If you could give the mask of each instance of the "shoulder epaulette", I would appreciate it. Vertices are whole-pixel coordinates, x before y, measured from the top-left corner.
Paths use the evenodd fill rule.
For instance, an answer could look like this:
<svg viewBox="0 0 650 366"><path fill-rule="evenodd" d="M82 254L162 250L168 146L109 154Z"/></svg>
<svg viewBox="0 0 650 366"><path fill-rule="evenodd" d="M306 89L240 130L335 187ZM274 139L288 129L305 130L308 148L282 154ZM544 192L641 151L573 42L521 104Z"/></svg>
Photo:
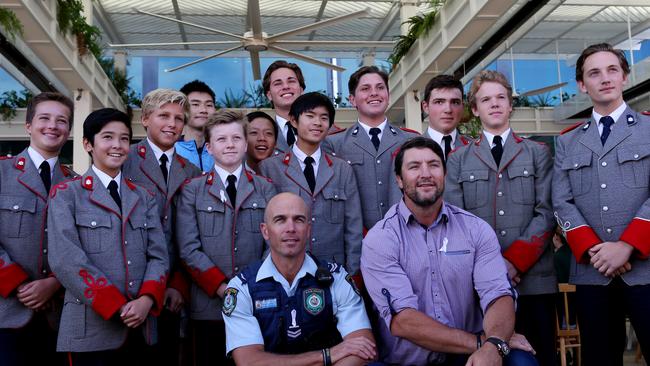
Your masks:
<svg viewBox="0 0 650 366"><path fill-rule="evenodd" d="M179 155L180 154L175 154L176 158L181 165L182 168L186 168L185 167L187 163L186 159Z"/></svg>
<svg viewBox="0 0 650 366"><path fill-rule="evenodd" d="M566 128L560 132L560 135L562 135L571 131L577 128L583 124L585 122L580 122Z"/></svg>
<svg viewBox="0 0 650 366"><path fill-rule="evenodd" d="M63 175L66 177L68 177L76 174L73 170L66 166L62 164L59 165Z"/></svg>
<svg viewBox="0 0 650 366"><path fill-rule="evenodd" d="M461 134L460 139L461 143L464 145L469 145L471 141L466 137L462 135Z"/></svg>
<svg viewBox="0 0 650 366"><path fill-rule="evenodd" d="M645 110L647 111L642 111L641 114L648 116L650 116L650 110Z"/></svg>
<svg viewBox="0 0 650 366"><path fill-rule="evenodd" d="M341 265L335 262L327 262L327 266L331 274L332 273L339 273L341 268Z"/></svg>
<svg viewBox="0 0 650 366"><path fill-rule="evenodd" d="M420 135L420 132L419 132L415 130L404 127L400 127L399 126L400 130L407 132L413 133L419 135Z"/></svg>
<svg viewBox="0 0 650 366"><path fill-rule="evenodd" d="M50 198L54 198L58 190L64 190L68 188L68 183L82 179L82 176L77 176L73 178L66 180L55 185L51 188L50 193Z"/></svg>
<svg viewBox="0 0 650 366"><path fill-rule="evenodd" d="M272 179L261 174L253 172L255 176L257 176L263 179L264 179L270 183L273 183Z"/></svg>
<svg viewBox="0 0 650 366"><path fill-rule="evenodd" d="M7 155L5 156L0 156L0 160L8 160L13 158L15 157L11 155Z"/></svg>
<svg viewBox="0 0 650 366"><path fill-rule="evenodd" d="M328 135L329 136L338 134L347 130L347 128L338 128L337 126L337 130L329 132Z"/></svg>

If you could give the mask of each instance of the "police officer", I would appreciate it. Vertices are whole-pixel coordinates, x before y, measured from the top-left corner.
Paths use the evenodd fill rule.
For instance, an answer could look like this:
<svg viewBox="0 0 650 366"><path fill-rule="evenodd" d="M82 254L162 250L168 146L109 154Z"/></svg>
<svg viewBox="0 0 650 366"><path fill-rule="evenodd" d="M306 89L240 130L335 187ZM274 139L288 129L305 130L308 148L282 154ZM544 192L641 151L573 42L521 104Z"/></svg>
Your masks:
<svg viewBox="0 0 650 366"><path fill-rule="evenodd" d="M378 221L382 218L389 208L401 198L401 193L397 185L393 172L393 156L400 145L409 138L419 135L417 132L403 128L399 128L389 123L385 114L389 102L388 75L375 66L364 66L353 73L350 77L348 84L351 104L358 110L358 122L346 130L340 130L329 135L323 145L323 149L348 162L354 171L358 185L363 217L364 232L370 229Z"/></svg>
<svg viewBox="0 0 650 366"><path fill-rule="evenodd" d="M270 244L270 255L263 261L253 264L228 283L223 308L227 337L227 352L232 354L236 363L241 365L256 364L263 360L265 364L281 364L290 360L294 364L318 364L331 365L343 360L346 364L361 365L376 357L375 345L363 302L351 278L339 264L322 262L306 254L305 249L311 226L308 208L300 197L291 193L282 193L277 195L268 203L261 228L263 236Z"/></svg>
<svg viewBox="0 0 650 366"><path fill-rule="evenodd" d="M426 85L422 102L422 111L428 115L428 126L424 136L431 138L442 148L446 160L450 152L454 149L467 145L472 141L470 137L460 134L457 128L460 123L464 113L464 102L463 104L464 91L462 83L450 75L441 74L432 78Z"/></svg>
<svg viewBox="0 0 650 366"><path fill-rule="evenodd" d="M46 92L33 97L28 104L26 128L30 136L30 146L15 157L0 157L0 354L0 365L29 365L64 361L61 356L56 361L56 330L60 316L61 300L56 294L62 285L52 274L47 258L48 249L46 215L50 187L77 175L62 164L58 156L69 136L73 118L74 105L70 99L60 94ZM33 347L36 343L39 347L36 352Z"/></svg>
<svg viewBox="0 0 650 366"><path fill-rule="evenodd" d="M510 128L509 117L512 110L512 90L504 74L487 70L479 73L473 80L469 95L473 113L480 118L483 130L478 140L451 153L448 158L445 197L448 202L469 211L489 223L497 234L510 279L520 294L518 301L515 329L526 336L537 352L536 356L541 365L554 365L556 353L554 327L556 281L553 268L553 254L550 243L555 223L552 212L550 195L552 174L552 161L549 150L545 145L517 136Z"/></svg>
<svg viewBox="0 0 650 366"><path fill-rule="evenodd" d="M576 284L577 312L581 333L583 364L622 365L626 334L625 317L629 316L646 359L650 356L650 318L647 313L650 302L650 263L646 260L650 254L650 201L649 191L650 175L650 118L636 112L627 106L623 99L622 92L630 70L624 53L607 44L596 44L586 48L576 62L576 80L581 91L588 94L593 104L592 118L565 131L557 140L553 185L553 204L557 218L575 258L572 264L570 282Z"/></svg>

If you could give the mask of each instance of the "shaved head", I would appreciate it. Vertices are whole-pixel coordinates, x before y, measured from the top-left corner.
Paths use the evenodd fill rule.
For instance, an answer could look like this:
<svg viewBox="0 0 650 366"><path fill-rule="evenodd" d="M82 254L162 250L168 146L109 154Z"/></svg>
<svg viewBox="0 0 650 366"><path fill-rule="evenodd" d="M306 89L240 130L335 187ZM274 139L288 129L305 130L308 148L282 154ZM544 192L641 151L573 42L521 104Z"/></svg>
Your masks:
<svg viewBox="0 0 650 366"><path fill-rule="evenodd" d="M309 218L309 211L307 207L302 198L297 195L293 193L287 192L283 192L275 195L267 204L264 216L264 222L269 223L277 210L284 208L288 208L293 207L292 213L302 213L305 217Z"/></svg>
<svg viewBox="0 0 650 366"><path fill-rule="evenodd" d="M280 193L273 197L268 203L265 212L264 222L260 226L263 237L269 244L271 251L271 255L276 266L283 260L291 262L298 260L301 264L302 258L304 258L307 239L310 234L311 226L310 213L308 208L303 199L293 193Z"/></svg>

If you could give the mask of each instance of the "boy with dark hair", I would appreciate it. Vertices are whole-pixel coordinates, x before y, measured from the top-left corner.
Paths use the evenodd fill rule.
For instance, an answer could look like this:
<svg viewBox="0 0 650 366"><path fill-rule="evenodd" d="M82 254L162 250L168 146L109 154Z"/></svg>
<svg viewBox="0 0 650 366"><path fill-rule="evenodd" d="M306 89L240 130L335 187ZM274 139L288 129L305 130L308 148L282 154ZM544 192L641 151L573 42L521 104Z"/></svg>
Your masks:
<svg viewBox="0 0 650 366"><path fill-rule="evenodd" d="M276 146L276 151L278 154L288 152L296 139L296 132L289 121L289 114L292 103L303 93L306 87L304 78L300 68L297 64L288 62L283 60L277 60L270 65L266 71L262 82L264 93L271 102L276 114L275 118L279 131Z"/></svg>
<svg viewBox="0 0 650 366"><path fill-rule="evenodd" d="M221 365L231 363L225 356L225 332L221 311L222 301L228 280L238 274L250 263L261 259L264 251L264 241L260 229L266 204L277 192L268 180L245 169L243 163L247 145L246 136L247 125L244 116L238 112L221 109L211 116L206 125L205 134L206 146L216 163L209 173L194 179L184 185L179 200L175 232L180 251L180 257L192 276L191 320L193 319L195 359L197 365Z"/></svg>
<svg viewBox="0 0 650 366"><path fill-rule="evenodd" d="M328 130L333 123L335 110L329 98L319 93L314 92L301 95L292 105L290 111L290 121L297 131L298 138L296 144L286 154L271 157L260 164L262 174L269 177L279 192L291 192L300 196L311 209L312 228L308 249L314 255L325 260L332 260L345 265L351 274L358 274L362 235L362 217L357 184L352 168L343 160L334 157L322 151L321 144L327 135Z"/></svg>
<svg viewBox="0 0 650 366"><path fill-rule="evenodd" d="M112 108L103 108L92 113L86 118L83 128L83 142L85 150L91 155L92 165L83 176L57 185L52 189L48 213L48 235L50 246L48 256L52 269L65 288L65 295L57 346L58 352L67 352L70 364L89 365L146 364L150 359L150 345L156 341L150 335L149 324L142 326L149 314L158 315L162 308L169 263L155 198L151 194L122 176L121 168L127 157L131 134L130 118L125 114Z"/></svg>
<svg viewBox="0 0 650 366"><path fill-rule="evenodd" d="M424 96L422 103L422 108L428 117L428 127L425 136L432 139L441 146L445 154L445 160L453 149L469 144L472 140L467 136L462 135L458 132L457 128L463 117L464 111L464 92L462 83L450 75L446 75L442 74L435 77L430 80L425 87Z"/></svg>
<svg viewBox="0 0 650 366"><path fill-rule="evenodd" d="M174 144L184 125L184 116L188 109L187 98L180 92L168 89L157 89L148 93L142 101L142 123L146 130L147 138L131 146L128 157L122 169L124 176L150 191L156 193L155 198L159 212L159 217L165 236L170 264L170 276L168 286L165 292L165 307L158 320L159 340L158 362L174 364L179 352L179 342L180 312L186 299L189 295L187 281L178 260L178 252L173 233L176 214L176 201L184 180L200 175L201 171L176 152Z"/></svg>
<svg viewBox="0 0 650 366"><path fill-rule="evenodd" d="M370 229L375 223L381 219L390 207L400 199L401 193L392 172L393 161L392 156L403 142L410 138L419 135L415 131L403 128L399 128L389 123L385 114L389 102L388 75L376 66L364 66L352 74L348 83L351 103L358 111L358 122L347 129L330 134L323 145L325 150L348 162L351 166L356 176L362 209L364 232Z"/></svg>
<svg viewBox="0 0 650 366"><path fill-rule="evenodd" d="M56 331L61 304L56 294L60 287L60 283L51 271L47 258L48 249L46 215L50 187L75 176L74 172L61 164L59 154L69 136L72 124L73 102L62 94L45 92L33 97L28 104L26 129L30 137L30 146L15 157L0 157L0 310L0 365L29 365L63 361L62 356L56 354ZM35 344L39 345L37 351L33 348Z"/></svg>
<svg viewBox="0 0 650 366"><path fill-rule="evenodd" d="M589 46L582 52L576 64L576 80L581 91L589 96L593 104L592 116L589 120L566 129L557 139L553 184L553 201L555 214L575 258L571 265L570 283L576 284L576 311L581 330L583 364L622 365L626 333L626 315L630 319L645 358L650 358L650 320L647 309L650 302L650 264L647 259L650 254L650 199L649 191L650 175L650 118L631 109L623 100L623 92L630 70L624 52L604 43Z"/></svg>
<svg viewBox="0 0 650 366"><path fill-rule="evenodd" d="M246 166L248 169L259 173L259 163L273 154L278 136L278 127L273 118L266 113L261 111L255 111L245 115L248 122L247 131L247 140L248 144Z"/></svg>
<svg viewBox="0 0 650 366"><path fill-rule="evenodd" d="M209 171L213 165L212 158L205 148L204 134L203 131L206 123L209 116L216 111L215 102L215 93L208 85L199 80L193 80L183 86L180 90L188 99L189 107L189 113L187 123L185 127L184 132L179 141L177 141L175 146L179 155L184 157L203 171Z"/></svg>

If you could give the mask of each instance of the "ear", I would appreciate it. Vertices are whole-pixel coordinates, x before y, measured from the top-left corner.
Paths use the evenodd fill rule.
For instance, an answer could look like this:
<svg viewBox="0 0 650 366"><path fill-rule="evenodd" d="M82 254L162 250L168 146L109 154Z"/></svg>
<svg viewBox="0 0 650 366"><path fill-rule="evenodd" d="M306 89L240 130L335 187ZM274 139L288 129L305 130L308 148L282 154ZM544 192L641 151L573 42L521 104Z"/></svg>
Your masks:
<svg viewBox="0 0 650 366"><path fill-rule="evenodd" d="M298 123L297 119L292 116L290 116L290 120L289 120L292 126L297 129L298 127Z"/></svg>
<svg viewBox="0 0 650 366"><path fill-rule="evenodd" d="M265 94L268 100L272 102L271 95L271 94L270 90L265 93Z"/></svg>
<svg viewBox="0 0 650 366"><path fill-rule="evenodd" d="M583 93L588 94L588 92L583 81L577 81L577 86L578 84L579 90Z"/></svg>
<svg viewBox="0 0 650 366"><path fill-rule="evenodd" d="M31 136L31 126L32 126L31 122L26 122L25 127L25 129L29 136L30 134Z"/></svg>
<svg viewBox="0 0 650 366"><path fill-rule="evenodd" d="M270 239L268 231L268 227L267 227L266 223L262 222L261 224L260 222L260 228L263 238L267 241Z"/></svg>
<svg viewBox="0 0 650 366"><path fill-rule="evenodd" d="M475 117L479 117L479 113L477 108L474 106L472 106L471 109L472 113Z"/></svg>
<svg viewBox="0 0 650 366"><path fill-rule="evenodd" d="M398 175L396 175L396 178L398 186L401 189L399 190L403 190L403 183L401 177Z"/></svg>
<svg viewBox="0 0 650 366"><path fill-rule="evenodd" d="M352 107L356 108L357 107L355 98L353 94L350 94L348 97L348 99Z"/></svg>
<svg viewBox="0 0 650 366"><path fill-rule="evenodd" d="M424 113L426 113L428 116L429 114L428 102L424 100L421 103L421 107Z"/></svg>
<svg viewBox="0 0 650 366"><path fill-rule="evenodd" d="M93 151L93 147L89 140L87 138L83 138L82 143L85 151L89 153L90 153Z"/></svg>

